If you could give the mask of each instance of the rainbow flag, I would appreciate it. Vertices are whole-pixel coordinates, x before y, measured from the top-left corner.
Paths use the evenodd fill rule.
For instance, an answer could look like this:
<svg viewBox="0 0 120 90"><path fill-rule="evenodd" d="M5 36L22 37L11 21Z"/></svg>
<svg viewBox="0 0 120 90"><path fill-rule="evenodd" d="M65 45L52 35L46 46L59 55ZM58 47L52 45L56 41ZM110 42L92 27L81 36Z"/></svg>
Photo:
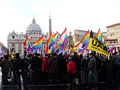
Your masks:
<svg viewBox="0 0 120 90"><path fill-rule="evenodd" d="M78 48L78 53L83 53L86 49L87 48Z"/></svg>
<svg viewBox="0 0 120 90"><path fill-rule="evenodd" d="M82 48L86 48L89 42L90 38L90 33L88 33L84 39L83 43L82 44Z"/></svg>
<svg viewBox="0 0 120 90"><path fill-rule="evenodd" d="M55 47L53 46L49 49L49 53L54 53L55 51Z"/></svg>
<svg viewBox="0 0 120 90"><path fill-rule="evenodd" d="M49 49L54 45L58 38L58 32L55 33L55 34L51 36L49 44L48 43Z"/></svg>
<svg viewBox="0 0 120 90"><path fill-rule="evenodd" d="M50 35L47 41L46 42L45 47L44 51L45 49L45 53L48 53L49 51L49 44L52 37L52 32L50 32Z"/></svg>
<svg viewBox="0 0 120 90"><path fill-rule="evenodd" d="M58 43L58 44L61 48L63 44L64 46L64 42L65 44L68 40L67 32L67 28L66 27L60 36Z"/></svg>
<svg viewBox="0 0 120 90"><path fill-rule="evenodd" d="M27 52L31 52L31 46L30 42L28 42L27 46L26 50L27 48Z"/></svg>
<svg viewBox="0 0 120 90"><path fill-rule="evenodd" d="M31 50L41 49L42 48L43 36L41 37L35 42L31 48Z"/></svg>
<svg viewBox="0 0 120 90"><path fill-rule="evenodd" d="M99 28L98 32L95 37L100 41L102 42L102 37L101 33L100 28Z"/></svg>
<svg viewBox="0 0 120 90"><path fill-rule="evenodd" d="M73 46L70 45L69 50L69 54L72 55L75 51L76 53L76 51Z"/></svg>
<svg viewBox="0 0 120 90"><path fill-rule="evenodd" d="M56 44L55 53L57 54L61 53L63 50L63 48L62 48L57 45Z"/></svg>
<svg viewBox="0 0 120 90"><path fill-rule="evenodd" d="M83 42L84 41L89 39L90 35L89 29L84 35L77 45L74 46L77 48L82 48L80 46ZM85 41L84 43L86 43Z"/></svg>
<svg viewBox="0 0 120 90"><path fill-rule="evenodd" d="M58 39L58 32L56 32L53 36L51 42L53 43L57 41Z"/></svg>
<svg viewBox="0 0 120 90"><path fill-rule="evenodd" d="M74 47L70 45L70 48L74 54L75 51Z"/></svg>

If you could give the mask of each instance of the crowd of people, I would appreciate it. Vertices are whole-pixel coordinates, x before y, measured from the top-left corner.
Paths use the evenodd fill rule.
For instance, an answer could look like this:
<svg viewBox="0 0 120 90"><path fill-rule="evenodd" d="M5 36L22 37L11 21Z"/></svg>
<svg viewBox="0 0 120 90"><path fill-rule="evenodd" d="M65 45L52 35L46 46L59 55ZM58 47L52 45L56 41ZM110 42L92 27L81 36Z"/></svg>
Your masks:
<svg viewBox="0 0 120 90"><path fill-rule="evenodd" d="M43 55L39 54L38 53L25 55L23 58L21 58L19 53L16 53L14 58L12 58L8 55L4 55L0 60L0 64L2 73L2 84L5 85L11 84L16 85L18 85L18 89L22 90L21 89L21 82L23 81L24 86L25 90L27 90L27 85L31 85L50 84L55 84L53 83L63 84L67 83L79 85L81 84L85 84L93 90L96 90L98 81L99 82L105 82L109 84L113 82L119 82L120 80L120 55L116 52L112 54L111 53L110 60L109 60L101 55L101 54L94 52L83 55L82 54L78 55L76 51L74 54L75 55L62 55L62 53L58 55L54 54L56 53L51 54L47 54ZM22 76L22 80L21 78Z"/></svg>

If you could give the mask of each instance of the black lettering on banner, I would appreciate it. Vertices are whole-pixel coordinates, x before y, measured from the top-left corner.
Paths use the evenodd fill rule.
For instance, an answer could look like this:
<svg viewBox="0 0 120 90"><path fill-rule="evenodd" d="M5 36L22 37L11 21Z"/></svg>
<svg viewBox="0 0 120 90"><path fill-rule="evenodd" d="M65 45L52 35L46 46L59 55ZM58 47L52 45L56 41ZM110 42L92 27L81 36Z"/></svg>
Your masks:
<svg viewBox="0 0 120 90"><path fill-rule="evenodd" d="M109 55L108 49L102 42L97 39L97 38L94 37L90 40L92 40L91 43L91 48L94 48L92 49L98 51L107 55Z"/></svg>
<svg viewBox="0 0 120 90"><path fill-rule="evenodd" d="M92 43L92 45L95 46L97 45L97 43L93 38Z"/></svg>

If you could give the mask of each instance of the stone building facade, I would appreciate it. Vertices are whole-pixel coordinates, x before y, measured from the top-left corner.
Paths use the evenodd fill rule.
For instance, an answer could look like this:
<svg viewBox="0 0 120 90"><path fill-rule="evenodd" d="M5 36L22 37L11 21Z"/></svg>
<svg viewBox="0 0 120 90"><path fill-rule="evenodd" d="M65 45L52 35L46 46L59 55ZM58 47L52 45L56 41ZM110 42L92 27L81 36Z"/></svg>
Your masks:
<svg viewBox="0 0 120 90"><path fill-rule="evenodd" d="M25 35L24 33L20 33L20 34L15 32L14 30L12 33L9 33L7 40L9 54L11 54L12 50L14 50L14 54L15 53L19 52L22 56L23 55L26 53L26 46L25 48L23 44L26 38L26 34L28 37L29 41L31 45L37 40L39 40L37 39L43 35L45 36L44 37L43 46L45 46L45 43L48 37L48 33L47 33L44 35L44 33L42 33L41 27L37 24L34 18L33 17L32 23L29 25L28 26L26 30L26 31ZM41 50L38 50L38 52L41 52Z"/></svg>
<svg viewBox="0 0 120 90"><path fill-rule="evenodd" d="M113 44L116 48L116 51L120 51L120 23L115 23L117 24L114 24L107 26L107 38L106 43L110 44L109 45L109 46L113 46Z"/></svg>

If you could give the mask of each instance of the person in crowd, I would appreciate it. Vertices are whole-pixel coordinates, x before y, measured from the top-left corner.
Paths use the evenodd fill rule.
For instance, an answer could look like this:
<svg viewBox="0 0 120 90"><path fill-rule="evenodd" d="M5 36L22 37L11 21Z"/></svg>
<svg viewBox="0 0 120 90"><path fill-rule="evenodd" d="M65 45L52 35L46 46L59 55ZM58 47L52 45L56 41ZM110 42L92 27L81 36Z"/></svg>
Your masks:
<svg viewBox="0 0 120 90"><path fill-rule="evenodd" d="M37 53L35 53L33 58L30 63L30 72L32 73L32 77L31 77L32 79L32 83L36 85L37 84L41 83L42 75L41 76L42 68L42 59L40 59Z"/></svg>
<svg viewBox="0 0 120 90"><path fill-rule="evenodd" d="M88 81L88 71L87 71L89 59L87 56L87 55L83 57L84 56L80 55L81 61L81 84L83 85L87 85Z"/></svg>
<svg viewBox="0 0 120 90"><path fill-rule="evenodd" d="M90 53L89 57L88 68L88 85L90 86L91 90L96 90L97 88L97 77L96 64L95 53Z"/></svg>
<svg viewBox="0 0 120 90"><path fill-rule="evenodd" d="M50 82L55 83L56 83L57 74L58 66L58 61L57 57L55 53L54 52L50 58L49 57L48 64L48 68L49 78Z"/></svg>
<svg viewBox="0 0 120 90"><path fill-rule="evenodd" d="M58 61L58 65L57 76L57 80L61 83L67 83L67 81L68 81L66 75L67 77L67 63L64 57L64 54L63 56L61 52L57 57ZM66 80L64 79L65 77L66 79Z"/></svg>
<svg viewBox="0 0 120 90"><path fill-rule="evenodd" d="M114 52L116 53L113 53L112 59L113 59L114 66L113 71L114 74L112 75L114 75L113 78L115 82L120 82L120 55L119 57L118 52Z"/></svg>
<svg viewBox="0 0 120 90"><path fill-rule="evenodd" d="M27 62L27 66L28 72L27 70L28 80L28 84L31 84L32 82L32 72L30 71L31 63L33 59L33 54L28 54L26 58L25 57L26 64Z"/></svg>
<svg viewBox="0 0 120 90"><path fill-rule="evenodd" d="M46 53L44 57L43 56L42 65L42 74L43 80L42 80L44 83L47 82L47 78L48 74L47 76L48 72L48 55Z"/></svg>
<svg viewBox="0 0 120 90"><path fill-rule="evenodd" d="M81 60L77 52L74 52L73 59L75 61L76 65L76 75L75 80L76 84L79 84L81 80L80 81L80 77L81 65Z"/></svg>
<svg viewBox="0 0 120 90"><path fill-rule="evenodd" d="M105 74L104 76L105 70L104 65L104 61L100 54L99 53L95 53L95 56L94 54L96 61L96 68L97 74L98 82L104 82L105 80Z"/></svg>
<svg viewBox="0 0 120 90"><path fill-rule="evenodd" d="M106 73L105 77L106 75L105 80L108 85L112 84L113 78L113 66L114 62L113 64L114 59L113 61L112 56L110 56L110 60L106 60L105 63L105 75Z"/></svg>
<svg viewBox="0 0 120 90"><path fill-rule="evenodd" d="M2 70L2 81L3 85L7 85L8 83L8 76L11 70L12 65L7 55L4 55L3 59L0 61L0 65Z"/></svg>
<svg viewBox="0 0 120 90"><path fill-rule="evenodd" d="M13 66L12 70L13 68L14 80L14 84L15 82L18 86L18 89L21 90L21 80L20 76L22 76L23 81L24 89L27 90L27 85L26 87L27 83L27 79L26 81L27 76L26 69L26 65L23 59L20 58L20 54L18 53L16 53L15 58L13 61Z"/></svg>
<svg viewBox="0 0 120 90"><path fill-rule="evenodd" d="M69 62L67 64L67 71L69 75L69 82L72 84L76 82L74 81L76 76L76 70L77 68L74 58L70 56L69 58Z"/></svg>

